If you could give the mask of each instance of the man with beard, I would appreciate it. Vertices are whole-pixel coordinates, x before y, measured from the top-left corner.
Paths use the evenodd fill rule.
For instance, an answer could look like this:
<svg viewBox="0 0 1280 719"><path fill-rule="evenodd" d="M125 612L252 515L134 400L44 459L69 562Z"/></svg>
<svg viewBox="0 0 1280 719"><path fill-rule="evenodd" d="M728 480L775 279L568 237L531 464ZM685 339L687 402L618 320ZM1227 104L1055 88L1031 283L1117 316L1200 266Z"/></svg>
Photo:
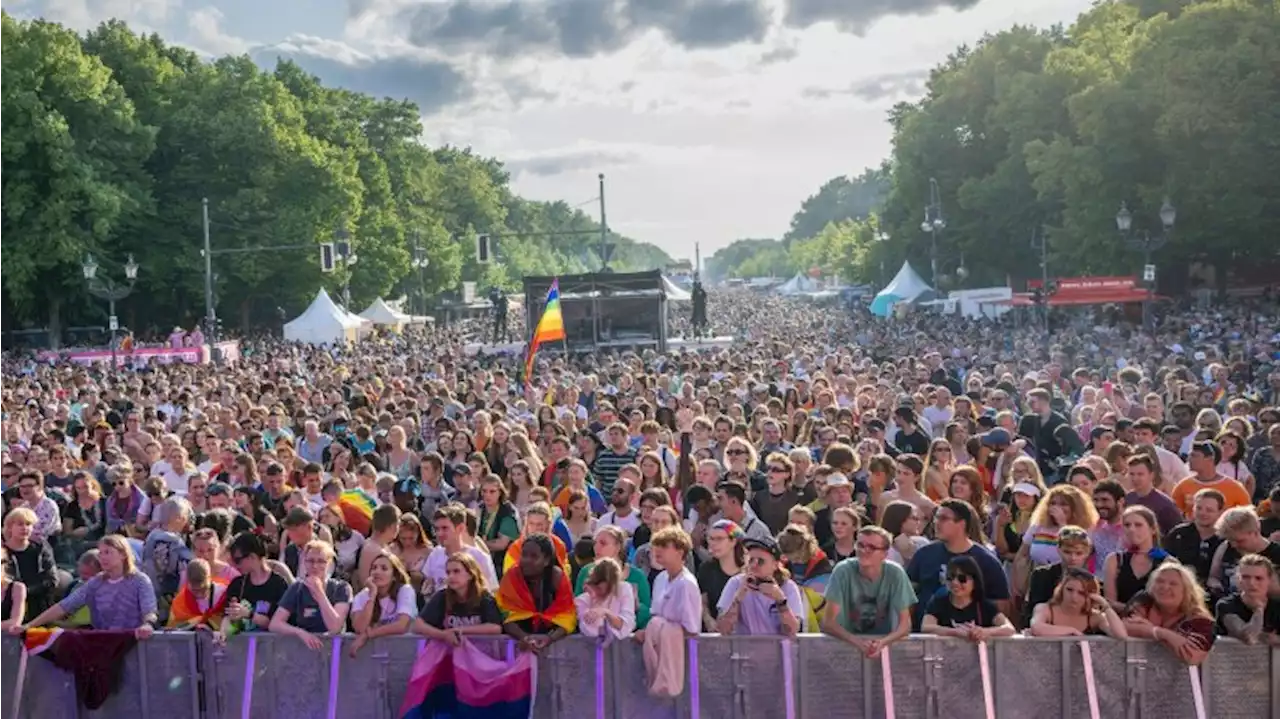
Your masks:
<svg viewBox="0 0 1280 719"><path fill-rule="evenodd" d="M617 526L625 532L629 539L640 525L639 514L632 505L632 498L637 486L628 478L619 478L615 484L610 496L613 509L600 516L598 526L605 526L612 525Z"/></svg>
<svg viewBox="0 0 1280 719"><path fill-rule="evenodd" d="M1099 521L1091 531L1091 541L1096 557L1096 572L1100 575L1108 555L1123 549L1124 531L1120 520L1123 513L1125 492L1122 486L1114 480L1107 479L1099 482L1094 486L1092 493L1093 502L1099 516Z"/></svg>

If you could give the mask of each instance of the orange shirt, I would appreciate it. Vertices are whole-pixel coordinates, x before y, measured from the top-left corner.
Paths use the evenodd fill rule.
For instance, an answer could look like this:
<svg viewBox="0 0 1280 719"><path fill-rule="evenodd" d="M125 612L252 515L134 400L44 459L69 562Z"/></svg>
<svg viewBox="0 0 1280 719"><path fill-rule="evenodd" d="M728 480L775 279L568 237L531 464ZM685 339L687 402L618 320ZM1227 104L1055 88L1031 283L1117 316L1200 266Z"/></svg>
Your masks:
<svg viewBox="0 0 1280 719"><path fill-rule="evenodd" d="M1193 475L1178 481L1170 495L1175 503L1183 512L1186 517L1191 518L1193 513L1194 499L1195 494L1203 489L1214 489L1222 493L1226 501L1224 509L1252 505L1252 500L1244 486L1239 481L1218 475L1213 481L1206 482Z"/></svg>

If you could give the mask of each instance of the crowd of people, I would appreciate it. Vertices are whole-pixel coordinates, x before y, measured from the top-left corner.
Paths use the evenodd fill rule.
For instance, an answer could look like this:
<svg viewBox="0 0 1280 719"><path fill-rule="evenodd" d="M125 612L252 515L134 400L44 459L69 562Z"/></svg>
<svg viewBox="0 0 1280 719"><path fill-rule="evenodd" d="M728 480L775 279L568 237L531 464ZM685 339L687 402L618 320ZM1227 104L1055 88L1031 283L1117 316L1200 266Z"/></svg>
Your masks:
<svg viewBox="0 0 1280 719"><path fill-rule="evenodd" d="M487 326L475 323L374 338L352 347L311 347L266 340L247 341L236 365L158 365L118 372L6 355L3 370L3 624L11 633L51 624L134 630L140 640L165 629L209 631L221 642L250 631L290 635L318 650L324 635L353 632L355 655L374 637L413 633L459 645L470 635L507 634L533 653L572 633L643 643L651 693L680 693L686 635L828 633L870 656L913 632L982 640L1018 634L1154 639L1188 664L1203 662L1218 636L1275 644L1280 634L1280 305L1265 297L1211 308L1167 308L1150 333L1108 313L1081 311L1060 317L1048 342L1034 324L920 315L891 319L744 290L711 290L708 305L709 332L735 336L732 347L542 357L532 378L517 377L522 358L462 351Z"/></svg>

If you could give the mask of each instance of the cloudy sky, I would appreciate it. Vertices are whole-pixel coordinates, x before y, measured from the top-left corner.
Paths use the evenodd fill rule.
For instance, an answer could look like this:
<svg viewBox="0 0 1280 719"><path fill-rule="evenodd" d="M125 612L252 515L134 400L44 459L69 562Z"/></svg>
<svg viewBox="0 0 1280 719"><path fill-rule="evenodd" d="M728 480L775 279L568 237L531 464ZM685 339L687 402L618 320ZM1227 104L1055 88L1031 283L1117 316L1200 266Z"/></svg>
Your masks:
<svg viewBox="0 0 1280 719"><path fill-rule="evenodd" d="M20 17L43 16L83 31L112 16L209 55L249 53L263 65L288 56L329 84L416 101L424 111L425 142L467 145L506 161L518 192L531 199L563 200L595 213L596 174L606 173L609 226L634 238L656 243L675 257L692 257L695 241L706 255L738 238L780 236L800 202L833 175L856 173L888 156L890 135L885 113L894 102L919 96L923 77L955 47L1015 24L1070 23L1092 0L18 0L5 6Z"/></svg>

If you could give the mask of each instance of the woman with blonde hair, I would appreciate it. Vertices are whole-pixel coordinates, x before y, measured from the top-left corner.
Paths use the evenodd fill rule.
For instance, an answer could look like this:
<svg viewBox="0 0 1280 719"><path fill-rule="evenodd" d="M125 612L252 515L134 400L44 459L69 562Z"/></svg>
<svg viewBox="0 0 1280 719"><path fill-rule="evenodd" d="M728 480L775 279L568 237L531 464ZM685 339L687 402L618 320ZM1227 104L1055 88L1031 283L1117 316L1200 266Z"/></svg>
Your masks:
<svg viewBox="0 0 1280 719"><path fill-rule="evenodd" d="M1197 580L1194 571L1175 561L1168 561L1151 571L1146 588L1132 599L1124 625L1130 637L1151 639L1161 643L1186 664L1201 665L1215 642L1215 626L1213 617L1206 608L1206 595Z"/></svg>
<svg viewBox="0 0 1280 719"><path fill-rule="evenodd" d="M412 623L412 632L433 639L440 639L458 647L467 635L498 635L502 633L503 616L479 563L466 551L450 554L446 561L446 576L444 589L435 593L421 613Z"/></svg>

